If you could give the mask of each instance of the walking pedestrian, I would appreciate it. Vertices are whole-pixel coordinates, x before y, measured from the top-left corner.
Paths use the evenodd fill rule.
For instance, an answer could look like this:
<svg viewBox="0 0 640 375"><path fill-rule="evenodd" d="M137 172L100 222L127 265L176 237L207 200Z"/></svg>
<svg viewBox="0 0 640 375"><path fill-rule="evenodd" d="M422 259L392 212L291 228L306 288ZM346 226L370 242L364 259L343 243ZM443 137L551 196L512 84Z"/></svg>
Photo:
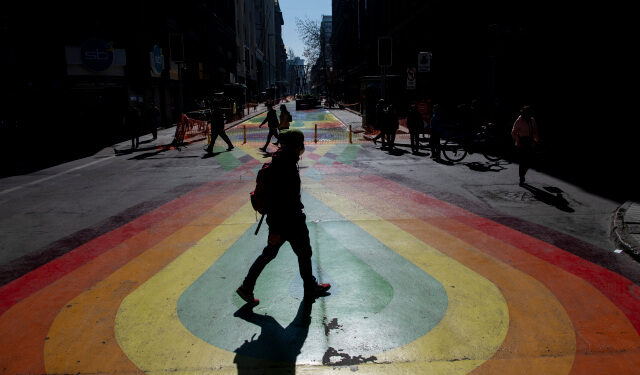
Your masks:
<svg viewBox="0 0 640 375"><path fill-rule="evenodd" d="M520 110L520 114L519 115L514 123L511 133L512 137L515 141L515 145L518 151L519 161L519 183L521 187L525 184L525 175L533 161L534 150L535 144L539 141L537 125L532 113L531 107L525 104Z"/></svg>
<svg viewBox="0 0 640 375"><path fill-rule="evenodd" d="M237 290L237 294L245 301L251 305L257 305L260 301L255 298L253 293L256 282L260 274L269 262L275 258L281 246L288 241L298 258L298 265L306 296L320 296L326 293L332 285L325 283L318 283L312 272L311 259L312 252L306 218L301 200L301 183L298 165L299 158L304 152L304 134L300 131L296 129L283 132L280 138L280 147L273 155L269 171L265 178L264 187L269 201L266 208L267 222L269 228L268 241L267 245L251 266L242 284Z"/></svg>
<svg viewBox="0 0 640 375"><path fill-rule="evenodd" d="M439 104L434 104L432 108L432 117L430 123L430 145L432 153L432 158L437 161L441 160L440 155L441 148L440 141L442 129L442 123Z"/></svg>
<svg viewBox="0 0 640 375"><path fill-rule="evenodd" d="M387 145L390 152L394 150L396 133L399 128L399 121L397 113L393 104L389 104L386 114L385 119L386 119L385 124L385 133L387 140Z"/></svg>
<svg viewBox="0 0 640 375"><path fill-rule="evenodd" d="M210 109L210 140L209 144L205 148L206 153L212 153L215 142L219 135L227 145L227 150L230 151L234 149L234 147L227 135L224 128L225 124L225 116L222 110L219 106L212 105Z"/></svg>
<svg viewBox="0 0 640 375"><path fill-rule="evenodd" d="M372 139L372 140L375 145L378 139L382 139L382 148L386 148L386 142L384 128L385 128L386 108L384 99L380 98L376 106L375 113L374 129L380 132Z"/></svg>
<svg viewBox="0 0 640 375"><path fill-rule="evenodd" d="M414 154L419 152L420 144L420 135L424 128L424 123L415 103L412 103L409 109L407 120L407 125L410 135L411 149Z"/></svg>
<svg viewBox="0 0 640 375"><path fill-rule="evenodd" d="M139 137L141 132L142 124L142 115L140 110L138 106L134 103L130 103L128 107L125 119L126 126L130 133L131 137L131 149L135 149L139 147Z"/></svg>
<svg viewBox="0 0 640 375"><path fill-rule="evenodd" d="M292 117L289 111L287 110L286 105L282 104L280 107L279 127L278 130L280 132L283 130L288 130L292 121ZM278 145L279 143L277 140L274 144L274 145Z"/></svg>
<svg viewBox="0 0 640 375"><path fill-rule="evenodd" d="M287 109L286 105L282 104L280 107L279 128L280 131L285 130L290 128L290 125L293 120L292 117L291 113Z"/></svg>
<svg viewBox="0 0 640 375"><path fill-rule="evenodd" d="M159 126L160 122L160 110L154 102L150 102L145 108L144 113L144 128L150 130L153 140L157 140L157 130Z"/></svg>
<svg viewBox="0 0 640 375"><path fill-rule="evenodd" d="M267 115L263 121L259 126L261 128L266 122L268 125L269 131L265 145L259 150L265 152L273 135L277 139L279 138L278 131L279 124L276 112L273 108L273 105L269 102L267 105ZM277 145L277 142L273 143Z"/></svg>

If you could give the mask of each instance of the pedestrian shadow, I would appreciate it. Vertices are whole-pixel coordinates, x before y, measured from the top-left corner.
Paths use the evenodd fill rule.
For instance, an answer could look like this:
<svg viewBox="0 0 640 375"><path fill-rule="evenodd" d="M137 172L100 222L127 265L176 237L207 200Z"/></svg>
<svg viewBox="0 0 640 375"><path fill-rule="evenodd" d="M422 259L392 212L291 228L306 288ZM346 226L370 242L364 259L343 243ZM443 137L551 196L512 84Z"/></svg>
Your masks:
<svg viewBox="0 0 640 375"><path fill-rule="evenodd" d="M443 158L433 158L432 160L435 162L443 165L452 166L454 165L454 163Z"/></svg>
<svg viewBox="0 0 640 375"><path fill-rule="evenodd" d="M462 163L470 169L475 171L484 172L499 172L506 169L500 161L492 162L488 161L483 163L475 161L475 162ZM505 161L504 164L508 164Z"/></svg>
<svg viewBox="0 0 640 375"><path fill-rule="evenodd" d="M388 150L388 152L390 155L397 156L401 156L407 153L408 153L408 151L395 147L392 149Z"/></svg>
<svg viewBox="0 0 640 375"><path fill-rule="evenodd" d="M412 152L412 155L419 156L423 157L430 156L430 153L426 153L419 151L417 152Z"/></svg>
<svg viewBox="0 0 640 375"><path fill-rule="evenodd" d="M295 373L296 360L308 335L311 318L312 304L316 302L314 298L304 298L301 302L297 313L293 321L284 329L272 316L255 314L251 305L246 304L235 312L234 316L261 327L261 334L254 340L255 334L234 351L236 355L234 359L239 375L250 374L274 373L291 374Z"/></svg>
<svg viewBox="0 0 640 375"><path fill-rule="evenodd" d="M223 152L221 151L219 152L205 152L205 154L200 158L205 159L206 159L215 157Z"/></svg>
<svg viewBox="0 0 640 375"><path fill-rule="evenodd" d="M555 207L565 212L574 212L575 210L569 206L569 202L562 196L563 191L559 188L548 186L543 188L544 190L535 187L529 184L525 183L520 185L532 193L534 198L544 203Z"/></svg>

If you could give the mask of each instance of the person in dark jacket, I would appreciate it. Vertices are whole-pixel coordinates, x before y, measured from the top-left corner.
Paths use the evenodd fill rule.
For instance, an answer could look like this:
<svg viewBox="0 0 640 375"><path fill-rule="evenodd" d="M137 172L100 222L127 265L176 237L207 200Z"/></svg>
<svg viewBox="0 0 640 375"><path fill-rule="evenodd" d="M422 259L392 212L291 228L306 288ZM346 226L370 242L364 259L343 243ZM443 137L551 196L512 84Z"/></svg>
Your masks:
<svg viewBox="0 0 640 375"><path fill-rule="evenodd" d="M205 148L206 153L212 153L215 142L219 135L226 143L228 147L227 150L229 151L234 149L234 147L227 135L224 128L225 124L225 116L221 108L216 106L212 106L210 110L210 140L209 144Z"/></svg>
<svg viewBox="0 0 640 375"><path fill-rule="evenodd" d="M424 122L421 115L418 110L415 104L412 104L409 109L407 120L407 127L409 131L410 135L411 148L413 153L418 153L420 146L419 139L420 135L424 128Z"/></svg>
<svg viewBox="0 0 640 375"><path fill-rule="evenodd" d="M298 167L298 161L304 150L304 136L301 131L294 129L283 132L279 138L280 148L273 155L269 172L266 176L265 185L270 204L267 208L267 223L269 227L268 244L251 266L242 284L237 290L237 294L245 301L251 305L256 305L260 302L255 298L253 292L257 279L267 264L275 258L281 246L288 240L298 258L299 272L304 284L305 296L320 296L325 294L332 285L325 283L318 283L312 272L311 260L312 250L301 197L301 182Z"/></svg>
<svg viewBox="0 0 640 375"><path fill-rule="evenodd" d="M266 150L273 135L277 139L279 138L278 131L279 126L280 126L275 109L274 110L272 104L268 103L267 106L268 109L266 118L263 121L259 126L260 128L267 122L269 129L269 131L265 145L259 150L263 151L267 151Z"/></svg>
<svg viewBox="0 0 640 375"><path fill-rule="evenodd" d="M125 119L125 123L130 133L131 137L131 150L135 149L139 147L139 138L142 131L142 114L140 109L138 105L134 103L130 103L128 107Z"/></svg>
<svg viewBox="0 0 640 375"><path fill-rule="evenodd" d="M430 124L430 128L431 132L430 137L430 144L432 153L431 157L435 160L440 160L440 156L441 148L440 141L442 130L442 123L440 111L440 106L437 104L435 104L432 109L432 116Z"/></svg>
<svg viewBox="0 0 640 375"><path fill-rule="evenodd" d="M375 145L378 139L382 139L382 148L386 148L385 136L384 127L385 129L386 107L384 99L379 99L375 109L375 116L374 129L380 131L372 140Z"/></svg>
<svg viewBox="0 0 640 375"><path fill-rule="evenodd" d="M389 151L394 151L396 133L399 128L399 121L397 113L394 106L391 104L389 104L385 118L385 127L384 131L387 139L387 143Z"/></svg>

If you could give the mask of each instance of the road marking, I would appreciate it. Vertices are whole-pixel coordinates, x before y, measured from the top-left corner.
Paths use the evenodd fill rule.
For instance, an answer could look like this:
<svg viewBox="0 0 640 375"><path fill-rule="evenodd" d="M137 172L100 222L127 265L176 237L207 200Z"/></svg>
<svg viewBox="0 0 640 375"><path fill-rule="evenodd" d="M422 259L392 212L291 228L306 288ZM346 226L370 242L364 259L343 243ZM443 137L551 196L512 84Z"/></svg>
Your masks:
<svg viewBox="0 0 640 375"><path fill-rule="evenodd" d="M233 366L234 353L210 345L194 335L183 326L178 318L176 308L178 300L185 290L192 284L239 238L254 224L254 211L248 202L221 225L217 227L185 253L167 266L126 297L120 306L115 321L115 335L122 350L139 368L148 374L165 374L167 368L185 373L195 369L224 369Z"/></svg>
<svg viewBox="0 0 640 375"><path fill-rule="evenodd" d="M69 308L62 309L51 326L44 349L46 368L48 373L111 373L116 372L127 373L138 370L123 353L114 336L115 317L121 303L126 296L193 246L193 242L208 235L212 229L222 226L225 219L234 214L238 208L246 205L246 196L244 192L249 185L246 183L238 187L224 199L214 199L218 203L193 220L189 220L188 215L179 214L172 218L172 222L179 222L181 228L121 267L106 278L68 302ZM149 235L161 234L162 227L148 231ZM207 204L201 201L201 205Z"/></svg>
<svg viewBox="0 0 640 375"><path fill-rule="evenodd" d="M385 363L409 362L423 366L421 373L446 374L466 374L490 358L500 346L507 334L509 318L506 302L497 287L485 278L389 222L382 219L345 197L328 191L320 184L305 185L305 190L337 212L422 269L437 280L444 286L449 298L447 314L433 330L407 345L377 355L379 361ZM373 367L378 365L361 365Z"/></svg>
<svg viewBox="0 0 640 375"><path fill-rule="evenodd" d="M35 185L62 175L79 170L98 163L115 158L115 156L110 156L105 158L99 159L83 165L69 169L47 177L42 178L38 180L23 184L6 190L0 191L0 195L6 194L23 188L28 186Z"/></svg>

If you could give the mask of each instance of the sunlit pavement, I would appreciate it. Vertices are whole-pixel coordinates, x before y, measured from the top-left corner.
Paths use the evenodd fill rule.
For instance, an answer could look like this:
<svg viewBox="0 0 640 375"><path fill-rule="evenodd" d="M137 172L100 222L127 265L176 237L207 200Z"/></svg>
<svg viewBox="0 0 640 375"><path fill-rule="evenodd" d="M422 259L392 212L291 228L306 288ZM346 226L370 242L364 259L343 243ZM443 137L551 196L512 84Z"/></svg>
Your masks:
<svg viewBox="0 0 640 375"><path fill-rule="evenodd" d="M266 225L254 236L257 221L248 199L261 164L270 159L251 142L226 153L220 140L211 157L202 157L201 143L182 151L170 150L144 158L113 159L46 180L2 194L2 206L16 209L41 184L58 203L53 209L55 216L70 208L89 210L81 202L101 197L81 173L104 174L108 169L120 190L111 197L118 213L79 215L70 234L56 236L51 221L26 224L36 243L39 231L54 239L22 256L3 260L21 273L0 287L0 374L181 373L305 373L508 374L637 374L640 364L640 288L624 273L579 253L580 241L551 241L572 237L541 226L484 214L462 199L446 199L446 186L433 195L406 181L412 176L404 170L379 174L370 164L406 164L409 156L388 161L388 156L369 144L348 144L343 124L325 110L295 112L292 127L304 129L308 146L300 163L305 209L312 243L314 272L321 281L332 283L331 294L313 301L304 300L295 256L287 243L259 278L255 293L262 303L250 311L234 292L266 241ZM258 116L243 125L264 142L267 129L255 129L264 118ZM169 184L172 178L186 179L197 170L198 175L176 189ZM436 168L448 168L413 156L410 163ZM321 135L327 129L339 129L344 135L334 138ZM323 142L309 142L317 123ZM166 178L154 187L135 180ZM113 198L129 192L128 202L119 203Z"/></svg>

